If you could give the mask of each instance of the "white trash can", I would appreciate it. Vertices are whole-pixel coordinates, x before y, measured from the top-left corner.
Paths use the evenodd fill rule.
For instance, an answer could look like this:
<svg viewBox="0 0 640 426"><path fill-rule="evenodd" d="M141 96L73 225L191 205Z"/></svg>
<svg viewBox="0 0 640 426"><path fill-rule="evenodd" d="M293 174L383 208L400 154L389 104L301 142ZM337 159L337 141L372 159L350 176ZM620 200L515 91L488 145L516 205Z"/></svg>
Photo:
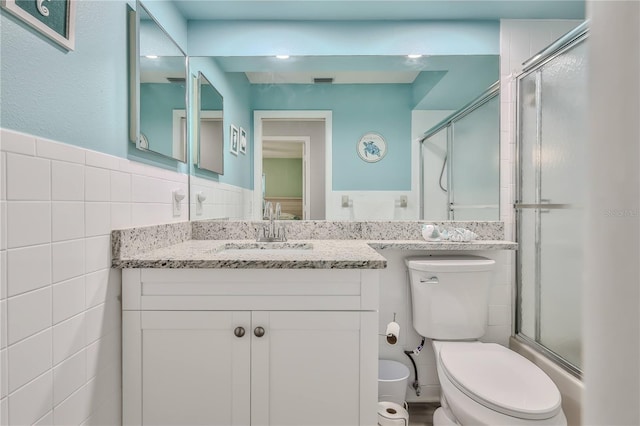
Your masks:
<svg viewBox="0 0 640 426"><path fill-rule="evenodd" d="M384 401L393 402L402 406L404 405L405 401L408 380L410 372L409 368L400 362L391 360L381 360L379 362L378 389L378 401Z"/></svg>

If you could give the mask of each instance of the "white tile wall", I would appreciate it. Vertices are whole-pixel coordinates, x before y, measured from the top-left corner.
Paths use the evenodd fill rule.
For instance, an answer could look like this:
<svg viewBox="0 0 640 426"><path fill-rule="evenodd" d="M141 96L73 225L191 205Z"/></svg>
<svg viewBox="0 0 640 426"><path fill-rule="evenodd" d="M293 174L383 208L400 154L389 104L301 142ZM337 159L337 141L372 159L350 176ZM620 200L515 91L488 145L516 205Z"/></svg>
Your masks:
<svg viewBox="0 0 640 426"><path fill-rule="evenodd" d="M419 216L419 205L416 201L419 197L418 191L331 191L327 203L326 216L327 220L417 220ZM400 207L400 196L406 196L408 200L407 207ZM349 207L342 207L342 196L345 195L349 198Z"/></svg>
<svg viewBox="0 0 640 426"><path fill-rule="evenodd" d="M7 245L8 249L47 243L51 242L51 227L52 223L51 218L51 202L11 202L7 204L7 223L11 224L7 230Z"/></svg>
<svg viewBox="0 0 640 426"><path fill-rule="evenodd" d="M44 331L37 334L9 347L8 350L8 361L11 366L9 370L9 392L13 392L29 382L52 368L52 330L49 328Z"/></svg>
<svg viewBox="0 0 640 426"><path fill-rule="evenodd" d="M52 279L54 283L66 280L83 275L84 271L85 247L85 239L79 239L52 244Z"/></svg>
<svg viewBox="0 0 640 426"><path fill-rule="evenodd" d="M16 296L8 298L8 319L7 323L8 331L8 341L9 347L19 341L52 326L52 294L51 285L46 287Z"/></svg>
<svg viewBox="0 0 640 426"><path fill-rule="evenodd" d="M52 218L51 222L52 236L52 241L56 242L81 238L85 236L85 202L52 202Z"/></svg>
<svg viewBox="0 0 640 426"><path fill-rule="evenodd" d="M6 178L7 186L7 200L17 200L48 201L51 197L51 161L44 159L11 153L7 153L7 160ZM4 144L5 138L3 134L3 145L2 149L6 149Z"/></svg>
<svg viewBox="0 0 640 426"><path fill-rule="evenodd" d="M53 325L72 317L84 311L86 304L85 288L86 284L86 276L81 276L62 282L53 285ZM103 303L107 300L103 299L101 303Z"/></svg>
<svg viewBox="0 0 640 426"><path fill-rule="evenodd" d="M85 173L85 167L81 164L76 164L57 161L52 161L52 200L59 201L84 201Z"/></svg>
<svg viewBox="0 0 640 426"><path fill-rule="evenodd" d="M186 175L137 163L81 148L4 129L0 129L0 352L0 425L37 424L44 425L117 424L121 423L121 344L119 295L121 291L119 273L110 269L110 230L117 228L188 220L186 199L180 217L173 217L171 198L173 189L187 191L188 179Z"/></svg>
<svg viewBox="0 0 640 426"><path fill-rule="evenodd" d="M53 374L52 370L48 370L47 372L17 390L8 396L8 424L13 425L31 425L49 412L53 407Z"/></svg>
<svg viewBox="0 0 640 426"><path fill-rule="evenodd" d="M228 218L232 220L250 220L252 216L253 191L246 189L193 176L192 179L191 203L192 219L197 220ZM198 193L202 193L206 197L200 208L197 204L196 197Z"/></svg>
<svg viewBox="0 0 640 426"><path fill-rule="evenodd" d="M64 361L54 368L53 372L54 376L53 387L53 400L54 406L62 402L70 395L86 383L86 351L82 350Z"/></svg>
<svg viewBox="0 0 640 426"><path fill-rule="evenodd" d="M10 297L51 284L51 245L39 245L30 247L8 250L7 257L7 280L8 296ZM38 267L33 267L33 265L38 265Z"/></svg>

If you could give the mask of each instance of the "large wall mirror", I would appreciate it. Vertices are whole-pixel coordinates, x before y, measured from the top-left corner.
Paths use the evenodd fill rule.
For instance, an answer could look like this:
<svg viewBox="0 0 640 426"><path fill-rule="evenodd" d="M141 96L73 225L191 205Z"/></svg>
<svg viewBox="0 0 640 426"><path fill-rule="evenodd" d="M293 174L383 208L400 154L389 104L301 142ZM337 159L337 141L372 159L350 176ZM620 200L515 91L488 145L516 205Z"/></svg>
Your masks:
<svg viewBox="0 0 640 426"><path fill-rule="evenodd" d="M493 107L477 123L479 129L491 125L490 136L483 138L464 122L457 124L457 133L469 135L463 142L434 139L419 142L424 133L480 96L499 78L499 57L495 55L459 55L412 57L388 56L303 56L284 59L261 56L210 57L220 74L214 76L225 92L225 126L236 125L251 129L250 150L252 155L227 155L224 178L219 181L243 188L253 187L252 195L238 193L239 201L231 197L229 187L224 187L225 208L191 217L196 220L213 218L260 219L265 201L280 202L286 217L296 220L441 220L456 219L499 220L499 110ZM474 206L461 206L456 217L451 217L452 188L458 195L475 194L477 179L467 179L475 169L484 169L491 176L492 188L485 188L496 196L481 203L471 196ZM358 143L366 134L379 134L386 144L386 152L379 161L368 161L367 153L358 152ZM464 143L484 155L475 157L477 161L456 161L459 157L448 157L448 152L462 153ZM228 154L229 135L225 134L224 151ZM213 190L205 203L221 195ZM196 192L206 192L200 180ZM455 173L450 173L449 165L456 163ZM454 190L452 178L459 177L457 184ZM191 65L203 58L190 58ZM211 176L211 183L216 184L217 176Z"/></svg>
<svg viewBox="0 0 640 426"><path fill-rule="evenodd" d="M207 170L220 175L224 175L224 133L223 110L223 97L216 89L202 72L199 72L197 82L199 98L199 106L198 110L199 118L199 124L195 133L196 137L194 139L196 146L194 164L199 168L203 170Z"/></svg>
<svg viewBox="0 0 640 426"><path fill-rule="evenodd" d="M131 11L129 16L130 64L130 139L140 150L153 152L186 163L187 148L186 133L186 76L187 64L186 55L169 35L164 30L142 4L138 0L135 12Z"/></svg>

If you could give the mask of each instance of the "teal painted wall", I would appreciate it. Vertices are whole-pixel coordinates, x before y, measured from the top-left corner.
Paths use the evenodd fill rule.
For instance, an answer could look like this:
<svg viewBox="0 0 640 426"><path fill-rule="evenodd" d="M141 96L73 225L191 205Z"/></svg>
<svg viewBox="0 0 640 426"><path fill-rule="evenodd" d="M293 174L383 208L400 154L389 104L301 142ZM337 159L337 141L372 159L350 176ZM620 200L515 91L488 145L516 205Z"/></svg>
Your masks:
<svg viewBox="0 0 640 426"><path fill-rule="evenodd" d="M76 2L76 51L67 52L48 41L2 10L0 18L1 98L0 126L126 158L128 137L127 102L126 13L127 3L123 1L103 2Z"/></svg>
<svg viewBox="0 0 640 426"><path fill-rule="evenodd" d="M251 89L253 110L331 110L333 127L332 140L332 170L333 190L411 190L411 118L412 90L410 84L386 84L380 85L354 84L352 85L253 85ZM357 155L356 144L363 134L371 131L379 133L386 139L388 148L386 156L378 163L366 163Z"/></svg>
<svg viewBox="0 0 640 426"><path fill-rule="evenodd" d="M263 172L266 178L266 190L265 192L267 197L302 197L303 193L302 182L302 160L293 158L265 158L263 161Z"/></svg>
<svg viewBox="0 0 640 426"><path fill-rule="evenodd" d="M253 163L252 134L252 117L250 97L250 85L244 73L226 73L222 71L214 59L205 57L191 57L189 61L189 73L196 76L200 70L209 81L223 97L224 111L223 109L225 146L224 153L224 175L220 175L204 170L192 168L192 173L197 176L249 189L253 188ZM230 128L232 124L239 128L244 128L247 132L247 153L235 155L229 151Z"/></svg>
<svg viewBox="0 0 640 426"><path fill-rule="evenodd" d="M114 155L182 171L186 166L161 156L139 151L128 141L128 119L126 19L127 4L135 5L134 1L113 0L96 2L77 2L76 19L76 51L66 52L4 12L0 12L1 61L0 68L0 126ZM333 189L394 189L405 190L410 188L410 107L412 100L409 86L377 87L368 91L363 87L342 88L340 94L330 87L253 89L243 74L224 74L211 58L191 57L191 74L200 68L225 98L225 176L200 172L210 178L246 188L253 187L252 109L330 109L334 110ZM317 22L218 23L212 26L193 21L189 24L178 14L174 5L165 1L145 1L145 5L183 49L191 54L226 54L243 55L264 54L275 46L295 47L295 53L316 54L399 54L417 51L439 54L498 54L499 24L495 22L455 23L413 22L359 23L341 22ZM354 144L365 131L377 131L387 137L389 152L384 160L375 164L366 164L357 157ZM229 123L247 129L249 144L247 154L231 155L228 150ZM226 40L212 44L211 40Z"/></svg>
<svg viewBox="0 0 640 426"><path fill-rule="evenodd" d="M184 166L173 160L163 159L159 156L138 151L128 142L127 43L127 4L136 5L133 1L112 0L108 1L76 1L76 46L74 51L67 52L40 35L4 11L0 11L0 99L0 126L46 138L121 157L126 157L167 168L182 171ZM162 25L166 25L171 35L186 49L186 21L172 13L177 12L173 6L167 7L166 2L152 2Z"/></svg>
<svg viewBox="0 0 640 426"><path fill-rule="evenodd" d="M173 110L178 109L185 110L185 83L142 83L140 89L141 96L140 115L140 128L142 133L146 136L149 143L149 147L155 152L163 153L164 155L171 156L173 152Z"/></svg>

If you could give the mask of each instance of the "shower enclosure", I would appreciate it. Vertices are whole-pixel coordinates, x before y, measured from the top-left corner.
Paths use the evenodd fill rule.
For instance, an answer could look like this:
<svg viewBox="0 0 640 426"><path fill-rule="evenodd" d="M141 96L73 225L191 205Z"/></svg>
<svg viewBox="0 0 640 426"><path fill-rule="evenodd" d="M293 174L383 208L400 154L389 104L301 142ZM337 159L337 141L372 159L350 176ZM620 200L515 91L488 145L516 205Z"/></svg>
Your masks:
<svg viewBox="0 0 640 426"><path fill-rule="evenodd" d="M581 342L581 307L583 272L583 208L585 200L584 174L585 170L584 145L586 138L587 106L586 25L582 25L524 64L524 72L517 77L518 133L518 193L515 205L519 248L517 255L517 276L518 288L516 324L517 338L536 348L579 377L582 365Z"/></svg>
<svg viewBox="0 0 640 426"><path fill-rule="evenodd" d="M496 82L480 96L458 111L443 120L424 134L421 140L421 219L476 220L499 220L499 90L499 83ZM436 166L440 172L438 179L427 177L424 170Z"/></svg>

